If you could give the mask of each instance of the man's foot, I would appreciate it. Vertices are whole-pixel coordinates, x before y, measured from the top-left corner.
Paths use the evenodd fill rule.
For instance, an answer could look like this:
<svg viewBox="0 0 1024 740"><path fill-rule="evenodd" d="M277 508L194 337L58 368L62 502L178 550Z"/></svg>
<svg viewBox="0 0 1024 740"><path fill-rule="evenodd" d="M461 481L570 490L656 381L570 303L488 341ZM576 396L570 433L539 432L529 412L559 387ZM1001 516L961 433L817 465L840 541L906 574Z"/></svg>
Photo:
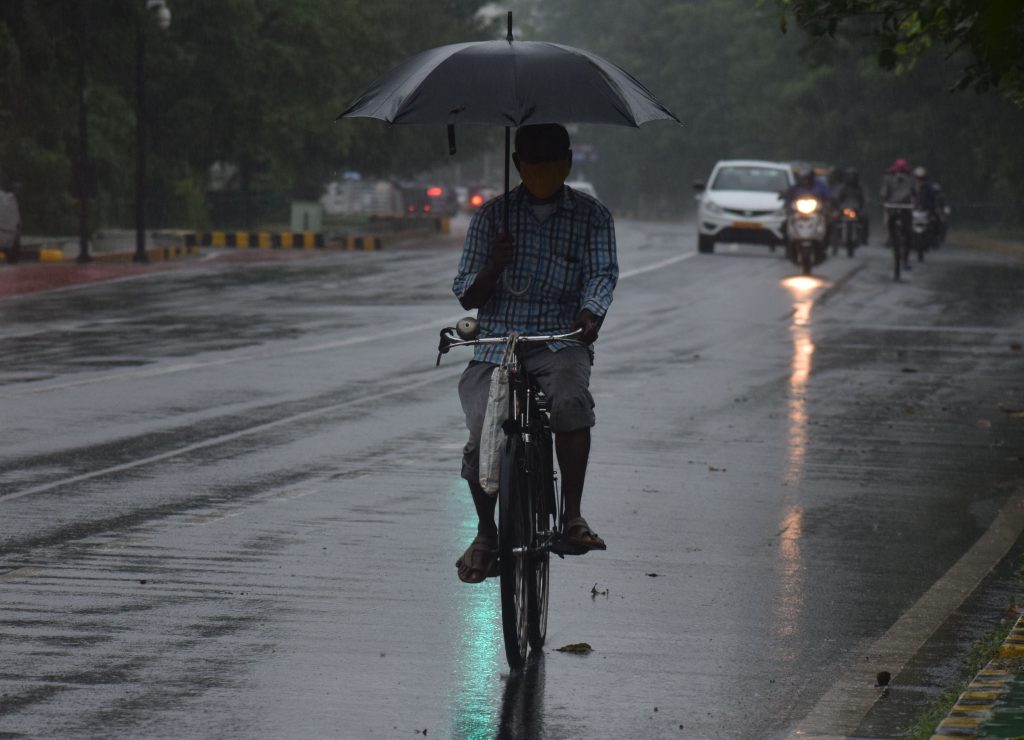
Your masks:
<svg viewBox="0 0 1024 740"><path fill-rule="evenodd" d="M565 544L574 549L578 549L584 552L591 550L607 550L606 544L596 533L592 531L584 518L580 516L567 521L563 540Z"/></svg>
<svg viewBox="0 0 1024 740"><path fill-rule="evenodd" d="M456 563L459 579L466 583L480 583L489 577L493 577L498 574L497 565L497 540L479 535L476 537Z"/></svg>

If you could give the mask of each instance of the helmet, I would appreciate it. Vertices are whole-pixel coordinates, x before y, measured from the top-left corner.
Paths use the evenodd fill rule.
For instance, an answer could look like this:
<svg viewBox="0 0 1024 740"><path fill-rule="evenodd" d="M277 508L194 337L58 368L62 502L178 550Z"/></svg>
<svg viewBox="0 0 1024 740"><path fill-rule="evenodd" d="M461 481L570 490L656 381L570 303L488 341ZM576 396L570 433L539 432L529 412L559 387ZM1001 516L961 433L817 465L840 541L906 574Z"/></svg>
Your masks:
<svg viewBox="0 0 1024 740"><path fill-rule="evenodd" d="M795 165L793 168L794 177L796 184L806 187L813 185L814 179L814 174L812 169L805 165Z"/></svg>
<svg viewBox="0 0 1024 740"><path fill-rule="evenodd" d="M913 176L918 179L924 179L927 175L926 169L922 166L918 166L913 169Z"/></svg>
<svg viewBox="0 0 1024 740"><path fill-rule="evenodd" d="M905 159L898 159L894 161L890 171L897 172L909 173L910 170L908 161Z"/></svg>

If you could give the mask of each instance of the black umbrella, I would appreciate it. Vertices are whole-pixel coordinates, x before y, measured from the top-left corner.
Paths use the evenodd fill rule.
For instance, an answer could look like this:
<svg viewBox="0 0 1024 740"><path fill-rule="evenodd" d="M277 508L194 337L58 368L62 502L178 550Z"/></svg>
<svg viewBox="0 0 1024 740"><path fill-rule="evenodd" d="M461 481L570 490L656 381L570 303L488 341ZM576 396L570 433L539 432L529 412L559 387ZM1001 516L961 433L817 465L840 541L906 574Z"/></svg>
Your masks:
<svg viewBox="0 0 1024 740"><path fill-rule="evenodd" d="M510 127L541 123L602 123L636 127L651 120L666 119L680 122L641 83L616 65L592 53L565 45L543 42L517 42L512 39L512 13L508 13L507 39L448 45L420 52L377 80L338 117L373 117L394 124L447 124L450 152L455 153L454 125L458 123L505 125L505 195L509 189ZM508 198L505 202L505 228L508 223Z"/></svg>

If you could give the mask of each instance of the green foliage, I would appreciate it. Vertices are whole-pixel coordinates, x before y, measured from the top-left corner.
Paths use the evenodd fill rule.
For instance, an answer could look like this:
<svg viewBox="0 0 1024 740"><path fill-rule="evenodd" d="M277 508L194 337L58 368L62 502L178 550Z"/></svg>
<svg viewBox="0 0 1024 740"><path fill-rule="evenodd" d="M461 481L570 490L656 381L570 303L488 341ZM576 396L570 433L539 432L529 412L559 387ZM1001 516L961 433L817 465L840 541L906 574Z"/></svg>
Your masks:
<svg viewBox="0 0 1024 740"><path fill-rule="evenodd" d="M78 156L78 73L81 48L87 73L88 149L98 174L99 194L92 206L97 224L131 226L135 193L136 73L136 25L141 22L145 49L148 220L151 225L196 225L207 217L200 201L210 164L227 161L240 167L239 188L252 193L272 191L299 198L316 198L330 177L347 168L388 175L417 171L447 157L443 131L413 130L396 137L383 124L363 128L335 123L335 118L361 89L405 56L428 47L482 36L474 15L483 0L432 0L414 3L397 0L168 0L173 22L164 32L145 13L145 0L3 0L0 12L0 170L19 183L26 231L51 233L76 231L77 207L70 191L72 164ZM423 145L431 138L440 142L436 147Z"/></svg>
<svg viewBox="0 0 1024 740"><path fill-rule="evenodd" d="M635 0L627 5L610 0L564 0L557 4L523 0L516 5L530 22L530 38L558 40L595 51L627 69L684 121L682 127L653 123L636 132L611 128L581 127L573 142L593 144L599 152L599 163L581 165L604 198L622 211L671 215L692 214L690 181L705 179L716 159L735 157L787 160L819 160L859 168L868 197L876 193L881 172L898 156L925 165L939 177L954 205L957 224L972 216L976 204L985 204L984 213L1021 217L1009 204L1024 200L1024 141L1016 132L1024 129L1024 114L999 96L950 92L960 74L937 47L921 51L916 64L897 76L877 67L877 48L863 43L868 20L836 24L829 38L830 18L822 19L820 35L805 32L799 25L783 36L778 29L783 17L775 7L749 0Z"/></svg>
<svg viewBox="0 0 1024 740"><path fill-rule="evenodd" d="M952 55L956 54L963 73L955 85L956 89L974 88L978 93L999 88L1018 106L1024 107L1024 0L925 0L776 0L779 10L793 14L799 25L814 35L835 37L841 23L849 23L871 38L880 47L878 61L884 69L902 71L909 69L929 50L938 45Z"/></svg>
<svg viewBox="0 0 1024 740"><path fill-rule="evenodd" d="M143 14L144 0L3 0L0 17L0 170L23 185L20 196L27 232L75 232L78 210L70 191L72 163L78 154L78 48L87 62L89 149L100 180L93 221L101 226L131 226L134 218L136 21L145 23L148 224L196 227L209 218L214 197L206 192L210 164L226 161L240 167L234 198L266 203L318 197L325 182L352 168L370 176L407 177L449 161L443 129L334 119L358 93L406 56L440 44L504 35L504 16L497 13L487 25L475 16L484 0L167 0L174 19L165 33ZM961 222L971 202L1017 217L1024 194L1024 113L998 96L948 92L961 81L957 59L947 60L949 37L939 30L961 22L966 0L917 2L911 14L857 18L804 14L785 36L778 29L798 7L858 7L861 0L781 0L783 6L748 0L511 0L516 38L553 40L594 50L633 73L685 122L682 127L656 122L639 131L586 125L573 133L579 152L590 144L597 161L577 160L575 171L594 180L603 198L620 211L675 216L692 213L690 181L704 178L715 160L727 157L822 160L860 168L870 194L882 169L898 155L926 165L941 177ZM1016 23L997 23L998 13L975 17L970 29L988 40L1002 90L1018 68L999 51L1015 40ZM459 161L484 148L500 158L501 129L465 126L459 133ZM898 76L878 68L877 59L884 50Z"/></svg>

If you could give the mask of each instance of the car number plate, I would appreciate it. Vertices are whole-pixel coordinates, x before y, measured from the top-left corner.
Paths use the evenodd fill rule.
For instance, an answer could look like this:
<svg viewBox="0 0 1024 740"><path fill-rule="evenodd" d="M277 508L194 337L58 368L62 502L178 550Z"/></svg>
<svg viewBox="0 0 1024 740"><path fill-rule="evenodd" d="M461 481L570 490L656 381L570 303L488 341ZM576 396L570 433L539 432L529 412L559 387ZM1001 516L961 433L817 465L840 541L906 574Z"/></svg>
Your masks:
<svg viewBox="0 0 1024 740"><path fill-rule="evenodd" d="M762 229L762 224L758 222L742 221L736 221L732 223L732 228L747 229Z"/></svg>

